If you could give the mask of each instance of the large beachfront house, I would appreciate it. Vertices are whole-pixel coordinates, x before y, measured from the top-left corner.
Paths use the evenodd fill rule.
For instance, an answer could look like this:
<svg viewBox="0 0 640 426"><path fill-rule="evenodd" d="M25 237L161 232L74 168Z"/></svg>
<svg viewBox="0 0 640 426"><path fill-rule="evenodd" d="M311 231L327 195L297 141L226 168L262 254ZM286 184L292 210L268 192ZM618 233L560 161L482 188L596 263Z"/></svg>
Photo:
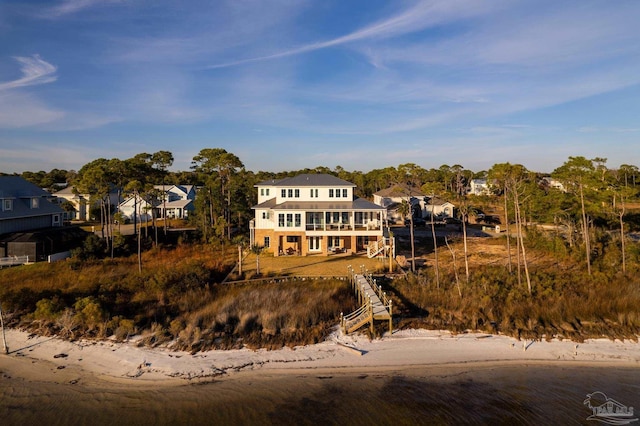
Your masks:
<svg viewBox="0 0 640 426"><path fill-rule="evenodd" d="M382 253L387 246L383 227L385 208L354 196L354 184L327 174L302 174L294 177L262 182L256 185L258 192L258 204L254 206L255 218L250 224L250 234L251 244L262 246L276 256L289 254L308 255L312 254L349 253L367 251L370 256Z"/></svg>
<svg viewBox="0 0 640 426"><path fill-rule="evenodd" d="M63 210L50 201L50 194L19 176L0 176L0 235L2 234L31 231L46 228L62 226Z"/></svg>

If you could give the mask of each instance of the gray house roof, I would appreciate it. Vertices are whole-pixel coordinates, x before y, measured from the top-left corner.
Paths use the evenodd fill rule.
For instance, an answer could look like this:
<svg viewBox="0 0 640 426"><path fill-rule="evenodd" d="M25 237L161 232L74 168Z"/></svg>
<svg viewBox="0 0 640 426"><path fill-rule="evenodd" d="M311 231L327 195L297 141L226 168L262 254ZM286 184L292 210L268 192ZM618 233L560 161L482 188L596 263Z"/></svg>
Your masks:
<svg viewBox="0 0 640 426"><path fill-rule="evenodd" d="M0 220L21 218L32 217L55 214L62 214L64 211L58 206L49 201L50 194L46 191L18 176L0 176L0 203L6 199L12 200L12 209L5 211L0 204ZM32 208L31 203L32 198L39 199L38 208Z"/></svg>
<svg viewBox="0 0 640 426"><path fill-rule="evenodd" d="M412 188L407 185L397 184L379 191L373 194L380 197L395 198L399 198L411 196L414 197L422 197L426 196L424 195L419 188Z"/></svg>
<svg viewBox="0 0 640 426"><path fill-rule="evenodd" d="M383 209L382 207L366 200L361 198L357 198L352 201L301 201L287 201L278 205L275 204L275 198L253 207L253 209L262 209L267 208L275 210L294 210L317 211L339 210L340 211L355 210L359 211L366 210L374 210L378 211Z"/></svg>
<svg viewBox="0 0 640 426"><path fill-rule="evenodd" d="M276 180L277 179L260 182L255 186L267 186L290 187L332 187L336 186L343 187L345 186L350 187L354 187L357 185L328 174L301 174L293 177Z"/></svg>

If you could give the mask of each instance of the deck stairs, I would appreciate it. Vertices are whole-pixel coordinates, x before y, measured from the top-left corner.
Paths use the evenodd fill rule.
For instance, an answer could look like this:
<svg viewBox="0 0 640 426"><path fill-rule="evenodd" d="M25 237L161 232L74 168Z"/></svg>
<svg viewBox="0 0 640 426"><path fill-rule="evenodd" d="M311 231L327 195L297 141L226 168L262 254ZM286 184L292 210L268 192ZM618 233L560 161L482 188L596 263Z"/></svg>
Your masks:
<svg viewBox="0 0 640 426"><path fill-rule="evenodd" d="M368 258L373 258L381 254L384 256L386 252L386 250L391 248L391 239L389 238L383 237L375 241L370 242L367 246L367 254Z"/></svg>
<svg viewBox="0 0 640 426"><path fill-rule="evenodd" d="M360 307L352 313L345 315L341 313L341 327L344 333L350 334L368 324L372 333L374 330L374 321L379 320L389 321L389 331L392 332L392 301L372 277L371 274L355 274L350 266L350 278L352 286L360 303Z"/></svg>

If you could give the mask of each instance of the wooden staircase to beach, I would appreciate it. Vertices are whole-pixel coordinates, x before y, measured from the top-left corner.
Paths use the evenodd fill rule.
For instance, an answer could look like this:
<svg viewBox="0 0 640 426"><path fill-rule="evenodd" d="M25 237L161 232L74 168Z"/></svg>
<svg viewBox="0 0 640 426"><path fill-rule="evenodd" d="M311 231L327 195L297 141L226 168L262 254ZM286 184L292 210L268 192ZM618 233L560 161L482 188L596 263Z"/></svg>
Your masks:
<svg viewBox="0 0 640 426"><path fill-rule="evenodd" d="M374 331L374 321L379 320L388 321L390 334L392 331L392 301L371 276L365 273L357 274L349 266L349 276L352 286L361 305L358 309L347 315L341 314L341 327L344 333L351 333L369 324L372 334Z"/></svg>
<svg viewBox="0 0 640 426"><path fill-rule="evenodd" d="M367 254L368 258L372 258L377 256L381 254L385 255L386 250L391 248L391 239L389 238L383 237L375 241L370 242L367 246Z"/></svg>

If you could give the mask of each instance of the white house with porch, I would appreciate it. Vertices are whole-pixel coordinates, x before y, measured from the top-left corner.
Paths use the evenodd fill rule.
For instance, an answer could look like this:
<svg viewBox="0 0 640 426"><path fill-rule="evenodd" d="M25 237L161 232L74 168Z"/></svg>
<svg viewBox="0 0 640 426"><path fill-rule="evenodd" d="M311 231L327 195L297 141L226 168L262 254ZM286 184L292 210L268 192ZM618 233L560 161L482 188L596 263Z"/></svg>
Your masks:
<svg viewBox="0 0 640 426"><path fill-rule="evenodd" d="M328 174L302 174L294 177L277 180L264 181L256 185L258 192L258 204L253 207L256 216L250 223L250 244L261 246L276 256L285 255L301 255L366 252L371 257L389 252L390 242L383 226L385 212L384 208L369 201L354 196L354 184Z"/></svg>
<svg viewBox="0 0 640 426"><path fill-rule="evenodd" d="M194 185L155 185L154 188L160 196L156 199L151 200L147 196L148 201L138 196L130 196L121 203L118 208L119 212L129 220L134 221L134 215L137 216L136 220L140 222L152 221L154 214L156 219L169 218L186 219L194 209L193 200L195 199L196 191Z"/></svg>
<svg viewBox="0 0 640 426"><path fill-rule="evenodd" d="M74 186L70 185L52 194L56 197L55 202L61 205L66 201L70 202L74 206L74 211L64 211L64 220L78 220L83 221L90 220L90 210L92 206L89 194L79 192ZM110 205L117 206L121 203L120 194L118 190L113 187L110 191L108 196ZM100 205L100 201L94 201L93 206L96 207Z"/></svg>
<svg viewBox="0 0 640 426"><path fill-rule="evenodd" d="M425 203L424 199L425 195L417 188L413 188L406 185L396 184L385 189L379 191L373 194L373 203L385 208L387 218L390 223L401 223L405 218L401 211L402 202L410 204L414 217L424 217L425 211Z"/></svg>
<svg viewBox="0 0 640 426"><path fill-rule="evenodd" d="M156 185L154 188L165 193L165 197L157 206L158 213L157 217L166 217L171 219L175 218L180 219L186 219L194 209L193 201L195 200L196 192L196 187L193 185Z"/></svg>

